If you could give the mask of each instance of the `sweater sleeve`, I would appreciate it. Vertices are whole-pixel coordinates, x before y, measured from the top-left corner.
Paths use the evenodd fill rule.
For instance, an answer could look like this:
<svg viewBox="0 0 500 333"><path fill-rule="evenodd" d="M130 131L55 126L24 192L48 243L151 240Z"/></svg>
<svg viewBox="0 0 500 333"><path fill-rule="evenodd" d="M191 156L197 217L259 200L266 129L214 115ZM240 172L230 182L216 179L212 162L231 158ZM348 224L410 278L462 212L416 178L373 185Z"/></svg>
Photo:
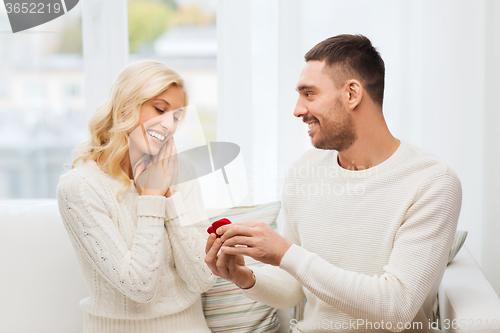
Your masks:
<svg viewBox="0 0 500 333"><path fill-rule="evenodd" d="M245 296L278 309L288 308L296 305L305 298L302 285L291 275L286 271L279 267L268 265L260 267L250 267L254 274L256 279L254 286L248 289L242 289ZM283 196L282 207L278 219L278 224L281 228L281 233L283 237L293 244L300 246L300 241L290 224L288 218L288 209L285 195Z"/></svg>
<svg viewBox="0 0 500 333"><path fill-rule="evenodd" d="M396 234L388 264L383 267L384 274L371 276L341 269L331 264L316 254L309 252L297 245L292 245L283 258L280 267L290 273L306 288L326 303L355 318L369 320L373 322L391 322L393 331L398 332L396 324L412 322L436 280L444 269L457 224L461 207L462 192L460 182L454 174L447 172L435 176L423 183Z"/></svg>
<svg viewBox="0 0 500 333"><path fill-rule="evenodd" d="M137 198L137 226L132 246L130 249L112 220L102 200L93 188L82 178L72 175L63 175L57 189L58 204L64 225L72 241L95 270L110 283L122 293L136 302L145 303L150 302L157 290L165 254L165 230L164 225L166 198L162 196L141 196Z"/></svg>
<svg viewBox="0 0 500 333"><path fill-rule="evenodd" d="M176 271L187 286L190 291L197 293L205 292L215 284L216 277L207 266L204 260L205 256L205 246L207 239L205 229L207 228L208 222L198 181L195 179L183 183L177 186L178 191L173 196L175 205L167 205L167 214L165 223L173 253ZM183 168L183 172L194 172L191 166L185 162L179 164ZM175 209L176 213L172 214L171 210Z"/></svg>

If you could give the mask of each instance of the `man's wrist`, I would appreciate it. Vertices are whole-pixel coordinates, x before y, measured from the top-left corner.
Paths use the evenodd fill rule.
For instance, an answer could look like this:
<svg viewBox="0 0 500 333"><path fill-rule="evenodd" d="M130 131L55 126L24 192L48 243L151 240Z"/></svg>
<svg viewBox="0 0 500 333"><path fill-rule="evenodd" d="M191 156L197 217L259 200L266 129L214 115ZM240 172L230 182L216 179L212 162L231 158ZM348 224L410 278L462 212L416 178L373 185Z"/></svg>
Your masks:
<svg viewBox="0 0 500 333"><path fill-rule="evenodd" d="M253 287L255 285L256 281L255 275L254 275L252 270L249 269L249 274L248 278L246 278L244 283L238 284L238 287L241 289L249 289Z"/></svg>
<svg viewBox="0 0 500 333"><path fill-rule="evenodd" d="M283 251L276 266L278 266L279 267L283 259L283 258L288 251L292 245L292 243L288 242L287 240L284 247L283 246Z"/></svg>

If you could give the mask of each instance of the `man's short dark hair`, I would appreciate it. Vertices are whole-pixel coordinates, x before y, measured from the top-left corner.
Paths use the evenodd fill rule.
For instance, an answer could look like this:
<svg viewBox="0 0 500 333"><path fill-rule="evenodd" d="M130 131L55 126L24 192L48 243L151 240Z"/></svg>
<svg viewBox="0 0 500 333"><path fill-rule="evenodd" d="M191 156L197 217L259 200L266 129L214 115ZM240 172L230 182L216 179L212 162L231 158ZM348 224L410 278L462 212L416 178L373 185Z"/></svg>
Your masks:
<svg viewBox="0 0 500 333"><path fill-rule="evenodd" d="M342 72L343 79L347 80L353 78L360 80L365 89L373 101L382 106L383 101L385 68L384 62L379 53L372 45L370 40L366 37L362 35L352 35L344 34L329 38L319 43L306 53L305 58L306 61L314 60L325 61L325 68L332 69L339 69L341 72L335 71L337 76ZM334 78L338 85L343 85L345 81L339 82L338 78Z"/></svg>

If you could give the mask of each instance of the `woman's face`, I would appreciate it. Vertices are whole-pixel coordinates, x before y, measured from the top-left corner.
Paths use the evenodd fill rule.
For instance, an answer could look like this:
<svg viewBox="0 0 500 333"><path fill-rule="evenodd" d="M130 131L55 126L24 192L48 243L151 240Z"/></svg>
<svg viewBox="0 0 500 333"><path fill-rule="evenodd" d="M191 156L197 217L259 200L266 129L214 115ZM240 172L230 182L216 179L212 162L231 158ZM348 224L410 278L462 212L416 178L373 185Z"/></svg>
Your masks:
<svg viewBox="0 0 500 333"><path fill-rule="evenodd" d="M130 142L130 148L131 158L134 159L132 155L140 157L144 154L155 155L159 152L161 147L167 143L173 136L177 128L178 122L182 116L185 98L184 91L176 85L172 85L159 95L145 102L141 107L139 125L129 134Z"/></svg>

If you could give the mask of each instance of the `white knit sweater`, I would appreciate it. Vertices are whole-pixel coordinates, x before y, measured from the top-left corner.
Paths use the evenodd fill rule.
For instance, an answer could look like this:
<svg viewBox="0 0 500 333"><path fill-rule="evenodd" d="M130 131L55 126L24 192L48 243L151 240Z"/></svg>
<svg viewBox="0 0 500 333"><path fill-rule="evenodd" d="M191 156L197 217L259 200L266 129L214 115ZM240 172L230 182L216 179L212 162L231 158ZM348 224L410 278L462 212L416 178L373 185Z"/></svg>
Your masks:
<svg viewBox="0 0 500 333"><path fill-rule="evenodd" d="M375 167L359 171L346 170L339 166L336 151L311 149L288 169L279 221L283 236L294 244L286 253L279 267L267 266L254 269L257 284L243 292L249 297L278 308L291 307L306 297L307 301L302 322L282 323L293 328L293 332L388 332L398 332L410 327L416 329L404 331L434 332L429 326L432 308L444 270L460 213L462 195L460 182L455 173L433 155L402 141L396 152L387 160ZM422 322L421 328L415 322Z"/></svg>
<svg viewBox="0 0 500 333"><path fill-rule="evenodd" d="M89 161L62 176L57 190L58 202L63 221L77 255L90 295L79 303L84 313L84 332L92 333L163 332L209 332L201 306L201 293L213 286L216 278L204 262L206 237L204 230L208 224L197 180L189 181L178 186L178 191L169 198L162 196L141 196L133 182L118 202L116 195L124 184L101 170L94 161ZM183 218L202 223L180 228ZM187 163L179 161L179 173L191 171Z"/></svg>

